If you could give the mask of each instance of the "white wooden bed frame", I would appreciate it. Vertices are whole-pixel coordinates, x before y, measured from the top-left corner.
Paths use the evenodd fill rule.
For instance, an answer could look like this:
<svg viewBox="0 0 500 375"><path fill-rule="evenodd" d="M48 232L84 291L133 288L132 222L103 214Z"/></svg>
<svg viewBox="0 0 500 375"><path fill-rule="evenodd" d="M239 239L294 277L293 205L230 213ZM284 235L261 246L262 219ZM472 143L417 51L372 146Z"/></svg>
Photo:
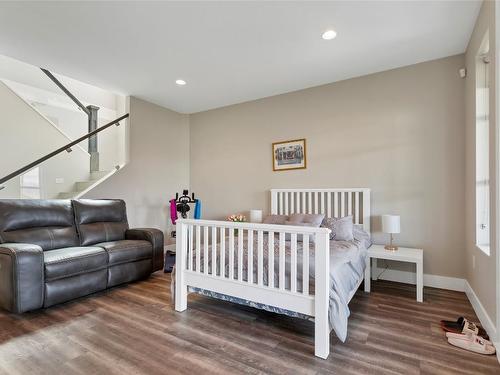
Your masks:
<svg viewBox="0 0 500 375"><path fill-rule="evenodd" d="M330 331L328 316L330 279L329 272L329 229L293 226L250 223L236 223L224 221L182 219L177 221L176 260L175 309L180 312L186 310L187 304L188 287L194 287L315 317L315 355L324 359L328 357L330 349L329 339ZM352 214L355 224L362 225L365 230L370 233L370 188L349 188L347 189L271 189L271 214L321 213L328 217L339 217ZM274 285L274 252L269 252L268 285L263 283L264 233L269 233L269 248L274 248L274 234L279 234L278 285ZM297 290L297 235L303 236L303 254L302 291ZM315 275L315 293L309 291L309 245L314 249ZM243 246L245 231L248 244L248 276L244 281L243 272ZM285 234L289 234L291 241L290 269L285 268ZM254 281L253 258L257 256L257 279ZM229 260L222 250L227 240L229 245ZM285 287L285 273L289 273L290 285ZM253 236L257 235L257 249L253 248ZM226 260L229 265L228 275L219 270L225 270ZM203 264L201 264L201 251L203 251ZM315 241L308 241L313 236ZM235 271L235 260L238 267Z"/></svg>

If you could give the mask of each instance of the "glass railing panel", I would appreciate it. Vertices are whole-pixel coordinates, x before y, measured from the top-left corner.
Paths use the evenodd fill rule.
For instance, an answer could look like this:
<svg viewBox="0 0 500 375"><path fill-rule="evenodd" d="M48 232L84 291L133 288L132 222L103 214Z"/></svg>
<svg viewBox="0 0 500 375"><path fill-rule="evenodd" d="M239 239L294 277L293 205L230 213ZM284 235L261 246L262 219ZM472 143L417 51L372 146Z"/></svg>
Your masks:
<svg viewBox="0 0 500 375"><path fill-rule="evenodd" d="M20 178L16 178L12 179L7 182L0 185L0 199L6 199L21 198Z"/></svg>
<svg viewBox="0 0 500 375"><path fill-rule="evenodd" d="M43 199L58 199L75 198L80 196L98 183L114 174L123 165L118 153L112 152L107 154L106 164L103 164L99 171L90 171L90 155L85 149L87 140L71 147L71 152L64 151L3 184L4 188L0 190L0 198ZM126 120L122 120L119 127L113 125L99 133L98 137L106 133L126 132L128 124ZM0 177L3 177L15 171L15 169L1 171Z"/></svg>
<svg viewBox="0 0 500 375"><path fill-rule="evenodd" d="M88 125L87 115L37 67L4 56L0 56L0 80L21 99L34 111L69 140L73 140L87 133Z"/></svg>
<svg viewBox="0 0 500 375"><path fill-rule="evenodd" d="M0 110L2 114L2 128L0 143L4 156L0 169L0 178L15 171L89 133L89 115L63 91L68 90L86 108L91 105L97 108L97 126L101 127L127 112L125 97L54 73L44 73L40 68L0 55ZM77 196L94 184L127 163L127 154L128 120L123 120L120 127L111 126L97 135L97 153L99 157L99 168L91 170L88 138L73 147L71 153L64 152L3 184L4 189L0 190L0 197L19 198L40 198L45 199Z"/></svg>
<svg viewBox="0 0 500 375"><path fill-rule="evenodd" d="M121 121L121 126L113 126L98 134L99 169L102 171L107 171L119 166L125 165L126 161L126 140L128 128L128 119ZM114 119L106 119L106 123L113 120ZM100 122L99 120L100 125L105 125Z"/></svg>
<svg viewBox="0 0 500 375"><path fill-rule="evenodd" d="M10 151L12 165L16 163L20 167L27 163L26 156L31 161L44 154L43 149L51 150L89 133L89 119L87 114L68 96L38 67L4 56L0 56L0 96L7 97L15 106L7 105L5 101L0 101L0 109L3 115L10 116L12 121L2 121L2 138L0 144L2 148L8 137L16 143L22 142L25 146ZM98 127L126 113L126 97L52 72L50 73L86 107L91 105L99 108L97 112ZM109 133L98 138L98 151L101 155L102 167L107 170L116 164L123 165L125 160L126 135L120 130L109 129ZM88 151L88 140L81 144L84 149ZM0 167L0 176L4 171Z"/></svg>
<svg viewBox="0 0 500 375"><path fill-rule="evenodd" d="M81 146L77 145L72 147L69 153L65 151L45 161L28 171L12 179L3 185L5 188L0 191L0 197L5 198L38 199L53 199L60 198L60 193L70 192L75 190L75 183L78 181L87 181L90 177L90 155Z"/></svg>

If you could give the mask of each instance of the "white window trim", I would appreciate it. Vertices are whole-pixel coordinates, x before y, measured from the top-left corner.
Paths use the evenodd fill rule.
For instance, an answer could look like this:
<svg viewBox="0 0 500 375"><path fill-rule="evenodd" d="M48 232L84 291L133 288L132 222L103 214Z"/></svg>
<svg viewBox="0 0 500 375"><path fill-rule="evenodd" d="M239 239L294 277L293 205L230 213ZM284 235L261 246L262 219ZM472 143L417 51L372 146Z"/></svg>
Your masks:
<svg viewBox="0 0 500 375"><path fill-rule="evenodd" d="M487 193L486 198L481 199L482 195L478 196L478 173L477 168L479 162L482 166L482 161L485 156L489 167L485 169L489 171L490 157L489 147L487 156L481 153L478 154L478 126L486 124L478 123L478 111L485 111L485 115L488 119L487 127L490 128L491 124L489 116L491 112L489 108L489 98L491 93L487 95L486 102L484 103L486 107L482 109L478 109L478 100L481 88L488 88L489 92L491 89L490 74L488 64L489 61L488 54L490 50L489 45L489 29L484 36L476 56L475 65L475 99L476 103L475 112L475 126L476 130L475 147L475 160L476 168L475 177L475 244L476 248L490 257L491 223L491 206L490 202L491 188L489 172L484 176L479 176L487 180ZM480 82L477 81L478 78L479 68L485 72L487 81L483 80ZM488 217L485 217L479 222L479 212L487 213ZM479 225L481 223L486 225L486 232L480 232ZM489 146L489 130L486 133L488 138L486 144ZM482 61L485 66L479 66L478 61Z"/></svg>

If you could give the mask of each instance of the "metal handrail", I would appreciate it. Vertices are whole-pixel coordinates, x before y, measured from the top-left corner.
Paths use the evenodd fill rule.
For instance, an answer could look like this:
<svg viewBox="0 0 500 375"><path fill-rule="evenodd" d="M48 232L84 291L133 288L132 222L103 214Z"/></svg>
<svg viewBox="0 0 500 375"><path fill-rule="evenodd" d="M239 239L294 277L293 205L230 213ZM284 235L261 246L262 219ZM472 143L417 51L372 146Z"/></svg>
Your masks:
<svg viewBox="0 0 500 375"><path fill-rule="evenodd" d="M90 110L82 104L63 84L49 71L43 68L40 68L42 71L44 73L73 101L78 107L88 115L90 114Z"/></svg>
<svg viewBox="0 0 500 375"><path fill-rule="evenodd" d="M23 167L0 179L0 185L6 182L15 177L20 175L36 166L49 159L55 156L64 151L71 152L71 147L92 136L107 129L108 128L113 125L120 126L119 122L129 117L128 113L124 115L81 137L65 145L46 155ZM0 191L4 187L0 186Z"/></svg>

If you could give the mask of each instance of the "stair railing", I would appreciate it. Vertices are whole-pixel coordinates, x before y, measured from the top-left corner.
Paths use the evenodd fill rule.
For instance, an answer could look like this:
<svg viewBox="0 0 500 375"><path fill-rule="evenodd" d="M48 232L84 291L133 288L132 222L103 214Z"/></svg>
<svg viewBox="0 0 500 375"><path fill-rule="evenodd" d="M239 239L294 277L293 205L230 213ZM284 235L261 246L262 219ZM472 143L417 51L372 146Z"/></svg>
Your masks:
<svg viewBox="0 0 500 375"><path fill-rule="evenodd" d="M6 188L2 185L6 182L28 171L47 160L65 151L69 153L72 151L71 147L85 140L90 138L107 129L113 125L120 126L120 121L121 121L129 117L129 114L127 113L108 123L71 142L59 148L36 160L13 172L0 179L0 190Z"/></svg>
<svg viewBox="0 0 500 375"><path fill-rule="evenodd" d="M93 105L85 106L49 71L43 68L40 68L44 74L62 90L88 117L88 133L92 132L98 128L98 113L99 107ZM99 158L98 147L97 134L89 138L88 149L90 156L90 172L99 171Z"/></svg>

